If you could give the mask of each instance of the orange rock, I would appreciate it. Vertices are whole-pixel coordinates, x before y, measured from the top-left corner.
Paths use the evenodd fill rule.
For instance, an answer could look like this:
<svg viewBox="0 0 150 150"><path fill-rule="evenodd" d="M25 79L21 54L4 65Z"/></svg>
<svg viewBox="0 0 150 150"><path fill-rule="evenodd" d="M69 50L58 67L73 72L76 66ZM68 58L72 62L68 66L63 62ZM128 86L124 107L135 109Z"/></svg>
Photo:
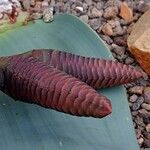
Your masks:
<svg viewBox="0 0 150 150"><path fill-rule="evenodd" d="M128 22L132 21L133 17L133 12L131 8L129 8L128 4L126 2L122 2L120 8L120 16L127 22Z"/></svg>
<svg viewBox="0 0 150 150"><path fill-rule="evenodd" d="M105 35L112 36L113 35L113 31L111 26L107 23L102 27L102 30Z"/></svg>
<svg viewBox="0 0 150 150"><path fill-rule="evenodd" d="M150 74L150 10L147 11L147 12L142 15L142 16L133 27L130 35L127 40L127 42L129 49L131 52L135 57L140 64L142 68L146 71L149 76Z"/></svg>

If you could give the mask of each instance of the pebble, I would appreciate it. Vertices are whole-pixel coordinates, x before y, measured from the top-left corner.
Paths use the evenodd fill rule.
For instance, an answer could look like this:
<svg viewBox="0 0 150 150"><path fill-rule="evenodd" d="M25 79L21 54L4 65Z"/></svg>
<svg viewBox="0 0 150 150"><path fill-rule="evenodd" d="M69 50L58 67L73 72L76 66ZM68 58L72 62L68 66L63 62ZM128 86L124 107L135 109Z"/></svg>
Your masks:
<svg viewBox="0 0 150 150"><path fill-rule="evenodd" d="M117 45L115 44L110 45L112 46L112 51L114 51L117 55L122 56L125 54L125 48Z"/></svg>
<svg viewBox="0 0 150 150"><path fill-rule="evenodd" d="M132 110L134 111L139 109L144 100L144 98L142 96L140 97L134 102L132 106Z"/></svg>
<svg viewBox="0 0 150 150"><path fill-rule="evenodd" d="M100 18L98 19L89 19L89 23L91 27L95 30L99 29L100 25L101 27L101 22Z"/></svg>
<svg viewBox="0 0 150 150"><path fill-rule="evenodd" d="M145 12L149 9L150 9L150 1L148 0L141 0L139 1L138 1L136 6L135 9L140 12L144 13Z"/></svg>
<svg viewBox="0 0 150 150"><path fill-rule="evenodd" d="M131 8L130 9L128 5L125 1L121 3L120 8L120 14L119 15L127 22L128 22L132 21L133 17L133 12Z"/></svg>
<svg viewBox="0 0 150 150"><path fill-rule="evenodd" d="M81 14L80 19L86 23L88 23L89 18L88 15L82 15Z"/></svg>
<svg viewBox="0 0 150 150"><path fill-rule="evenodd" d="M150 87L144 87L144 102L148 104L150 104Z"/></svg>
<svg viewBox="0 0 150 150"><path fill-rule="evenodd" d="M44 8L43 14L43 18L44 22L49 22L53 21L53 7L49 7L45 9Z"/></svg>
<svg viewBox="0 0 150 150"><path fill-rule="evenodd" d="M134 94L142 94L144 89L144 87L142 86L136 86L129 88L128 92Z"/></svg>
<svg viewBox="0 0 150 150"><path fill-rule="evenodd" d="M98 10L97 8L93 7L89 15L91 18L95 18L100 17L102 16L103 12L102 10Z"/></svg>
<svg viewBox="0 0 150 150"><path fill-rule="evenodd" d="M150 140L146 139L144 141L144 145L146 148L150 148Z"/></svg>
<svg viewBox="0 0 150 150"><path fill-rule="evenodd" d="M112 36L113 35L113 31L111 26L107 23L102 27L102 31L105 35Z"/></svg>
<svg viewBox="0 0 150 150"><path fill-rule="evenodd" d="M114 38L114 43L118 45L119 46L126 46L127 44L126 45L126 40L122 37L119 36ZM131 57L130 56L130 58L131 58Z"/></svg>
<svg viewBox="0 0 150 150"><path fill-rule="evenodd" d="M129 101L133 103L134 102L138 99L138 96L134 94L131 96L130 95Z"/></svg>
<svg viewBox="0 0 150 150"><path fill-rule="evenodd" d="M109 43L109 45L113 43L113 41L109 36L105 35L101 35L101 37L108 45Z"/></svg>
<svg viewBox="0 0 150 150"><path fill-rule="evenodd" d="M77 6L76 9L77 11L82 12L83 12L83 7Z"/></svg>
<svg viewBox="0 0 150 150"><path fill-rule="evenodd" d="M147 110L150 111L150 104L143 103L142 105L142 109L143 108Z"/></svg>
<svg viewBox="0 0 150 150"><path fill-rule="evenodd" d="M125 60L125 64L129 65L133 63L134 61L134 59L130 57L127 57Z"/></svg>
<svg viewBox="0 0 150 150"><path fill-rule="evenodd" d="M111 7L112 6L108 7L104 10L103 17L107 19L115 18L117 16L118 12L118 7L113 6Z"/></svg>
<svg viewBox="0 0 150 150"><path fill-rule="evenodd" d="M142 137L138 139L138 142L141 146L142 144L144 141L144 140Z"/></svg>
<svg viewBox="0 0 150 150"><path fill-rule="evenodd" d="M150 125L149 123L146 127L146 131L149 132L150 132Z"/></svg>

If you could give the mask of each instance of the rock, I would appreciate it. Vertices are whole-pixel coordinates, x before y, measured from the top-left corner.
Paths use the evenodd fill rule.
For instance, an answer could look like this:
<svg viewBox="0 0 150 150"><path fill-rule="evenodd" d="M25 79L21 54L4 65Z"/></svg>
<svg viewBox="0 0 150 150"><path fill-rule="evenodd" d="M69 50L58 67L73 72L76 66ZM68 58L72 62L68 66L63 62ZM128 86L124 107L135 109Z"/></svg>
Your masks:
<svg viewBox="0 0 150 150"><path fill-rule="evenodd" d="M117 55L122 56L125 54L125 48L117 45L115 44L110 45L112 46L112 51L116 53Z"/></svg>
<svg viewBox="0 0 150 150"><path fill-rule="evenodd" d="M122 37L118 36L120 37L115 37L114 39L114 43L120 46L126 46L127 44L126 45L126 40Z"/></svg>
<svg viewBox="0 0 150 150"><path fill-rule="evenodd" d="M144 140L142 137L138 139L138 142L141 146L142 144L144 141Z"/></svg>
<svg viewBox="0 0 150 150"><path fill-rule="evenodd" d="M83 7L77 6L76 9L78 12L83 12Z"/></svg>
<svg viewBox="0 0 150 150"><path fill-rule="evenodd" d="M135 57L140 64L142 68L146 71L149 76L150 74L150 35L149 37L150 33L150 10L148 10L137 22L133 27L130 35L127 40L127 43L130 51Z"/></svg>
<svg viewBox="0 0 150 150"><path fill-rule="evenodd" d="M150 9L150 1L148 0L146 0L142 1L144 0L136 2L138 3L135 9L140 12L144 13L145 12L149 9Z"/></svg>
<svg viewBox="0 0 150 150"><path fill-rule="evenodd" d="M89 22L90 26L95 30L96 30L101 26L101 22L100 18L98 19L90 19Z"/></svg>
<svg viewBox="0 0 150 150"><path fill-rule="evenodd" d="M143 103L142 105L142 109L143 108L147 110L150 111L150 104Z"/></svg>
<svg viewBox="0 0 150 150"><path fill-rule="evenodd" d="M130 9L128 5L125 1L121 3L120 10L120 14L119 15L127 22L131 22L133 18L133 10L132 12L131 7Z"/></svg>
<svg viewBox="0 0 150 150"><path fill-rule="evenodd" d="M139 117L140 116L135 116L134 120L135 122L138 126L139 128L140 126L142 130L144 126L145 129L145 125L143 121L143 118Z"/></svg>
<svg viewBox="0 0 150 150"><path fill-rule="evenodd" d="M105 35L112 36L113 35L113 31L111 26L107 23L102 27L102 30Z"/></svg>
<svg viewBox="0 0 150 150"><path fill-rule="evenodd" d="M89 19L88 15L82 15L81 14L80 19L86 23L88 23L88 19Z"/></svg>
<svg viewBox="0 0 150 150"><path fill-rule="evenodd" d="M89 15L92 19L93 18L101 17L103 12L101 9L101 11L94 7L93 7Z"/></svg>
<svg viewBox="0 0 150 150"><path fill-rule="evenodd" d="M138 98L138 96L134 94L129 98L130 103L131 102L135 102Z"/></svg>
<svg viewBox="0 0 150 150"><path fill-rule="evenodd" d="M86 4L89 6L93 5L92 4L92 0L85 0Z"/></svg>
<svg viewBox="0 0 150 150"><path fill-rule="evenodd" d="M134 111L139 109L144 100L145 99L141 96L133 103L132 108L133 112Z"/></svg>
<svg viewBox="0 0 150 150"><path fill-rule="evenodd" d="M127 30L123 28L119 25L117 26L113 29L114 33L113 36L117 36L120 35L118 36L126 34Z"/></svg>
<svg viewBox="0 0 150 150"><path fill-rule="evenodd" d="M101 38L108 44L112 44L113 42L113 41L109 36L105 35L101 35Z"/></svg>
<svg viewBox="0 0 150 150"><path fill-rule="evenodd" d="M135 87L131 87L128 91L129 93L138 94L142 94L143 92L144 87L142 86L133 86Z"/></svg>
<svg viewBox="0 0 150 150"><path fill-rule="evenodd" d="M144 118L144 117L149 115L149 112L148 111L144 109L141 109L137 112L139 112L139 116Z"/></svg>
<svg viewBox="0 0 150 150"><path fill-rule="evenodd" d="M145 139L143 144L146 148L150 148L150 140L146 139Z"/></svg>
<svg viewBox="0 0 150 150"><path fill-rule="evenodd" d="M107 23L109 23L113 29L114 28L117 26L120 26L120 22L119 22L118 18L114 18L116 19L108 20L107 19Z"/></svg>
<svg viewBox="0 0 150 150"><path fill-rule="evenodd" d="M150 125L149 123L146 127L146 131L149 132L150 132Z"/></svg>
<svg viewBox="0 0 150 150"><path fill-rule="evenodd" d="M141 130L137 129L135 129L137 139L138 138L139 139L141 135Z"/></svg>
<svg viewBox="0 0 150 150"><path fill-rule="evenodd" d="M108 7L107 7L104 12L103 15L103 17L107 19L114 18L117 16L118 12L118 7L112 6Z"/></svg>
<svg viewBox="0 0 150 150"><path fill-rule="evenodd" d="M148 104L150 104L150 87L144 87L144 102Z"/></svg>
<svg viewBox="0 0 150 150"><path fill-rule="evenodd" d="M134 59L130 57L127 57L125 60L125 64L129 65L133 63L134 61Z"/></svg>
<svg viewBox="0 0 150 150"><path fill-rule="evenodd" d="M45 9L44 8L43 14L43 18L44 22L49 22L53 21L53 7L49 7Z"/></svg>

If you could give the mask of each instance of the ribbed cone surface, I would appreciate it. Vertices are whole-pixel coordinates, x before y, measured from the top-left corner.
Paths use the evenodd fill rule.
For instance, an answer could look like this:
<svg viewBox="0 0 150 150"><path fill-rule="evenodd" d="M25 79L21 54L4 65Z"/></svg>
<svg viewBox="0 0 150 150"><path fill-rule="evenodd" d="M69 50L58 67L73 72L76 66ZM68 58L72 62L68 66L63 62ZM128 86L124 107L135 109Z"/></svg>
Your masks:
<svg viewBox="0 0 150 150"><path fill-rule="evenodd" d="M91 86L95 88L110 87L112 86L124 84L135 80L142 76L142 73L138 71L131 66L120 63L115 61L96 58L84 57L65 52L52 50L34 50L29 54L37 58L40 60L45 62L49 65L50 65L71 75L81 80Z"/></svg>
<svg viewBox="0 0 150 150"><path fill-rule="evenodd" d="M85 116L100 117L98 118L104 117L111 113L112 110L110 101L104 96L97 93L94 89L83 82L53 67L47 65L43 62L40 61L35 58L26 56L18 56L20 55L12 57L6 58L5 59L1 58L0 61L7 60L8 64L4 71L5 83L2 91L14 98L18 100L30 103L35 103L42 106L47 108L51 108L62 112L78 116Z"/></svg>

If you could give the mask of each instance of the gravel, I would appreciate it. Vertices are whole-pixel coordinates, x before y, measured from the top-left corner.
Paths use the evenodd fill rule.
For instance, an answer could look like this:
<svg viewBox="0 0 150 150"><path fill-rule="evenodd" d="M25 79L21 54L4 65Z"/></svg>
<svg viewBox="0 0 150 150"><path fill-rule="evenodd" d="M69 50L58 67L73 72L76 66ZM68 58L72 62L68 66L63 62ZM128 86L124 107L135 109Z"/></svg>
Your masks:
<svg viewBox="0 0 150 150"><path fill-rule="evenodd" d="M56 1L52 0L44 0L46 5L48 1L50 9L53 6L55 14L63 13L65 12L73 14L79 17L83 21L91 26L98 34L104 41L108 46L112 52L113 56L120 62L122 62L126 64L130 64L139 69L143 71L143 77L137 81L125 85L128 95L129 104L131 111L138 142L141 148L141 149L150 147L150 89L150 80L146 73L142 70L138 64L135 59L128 50L126 40L131 31L133 26L138 19L144 12L150 8L150 0L130 0L124 1L127 6L126 8L130 16L129 17L134 17L128 22L123 19L128 19L129 16L123 16L127 14L120 15L120 7L122 1L118 0L72 0L69 1L65 0L60 0ZM27 10L32 5L34 5L38 8L35 4L29 4L29 0L19 0L23 2ZM37 14L37 17L41 18L40 14ZM36 1L32 0L32 3ZM40 13L39 9L37 13Z"/></svg>

